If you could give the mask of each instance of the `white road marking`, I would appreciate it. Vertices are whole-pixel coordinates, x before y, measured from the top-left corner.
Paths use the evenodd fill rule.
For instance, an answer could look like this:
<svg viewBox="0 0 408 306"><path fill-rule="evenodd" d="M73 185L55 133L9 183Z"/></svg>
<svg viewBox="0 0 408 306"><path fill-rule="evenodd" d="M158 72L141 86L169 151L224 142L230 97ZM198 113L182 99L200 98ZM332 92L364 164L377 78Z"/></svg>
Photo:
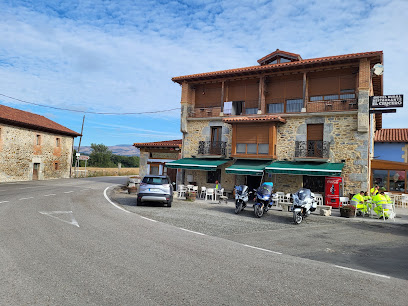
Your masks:
<svg viewBox="0 0 408 306"><path fill-rule="evenodd" d="M129 213L131 212L119 206L113 202L108 198L107 193L106 193L109 188L112 187L117 186L115 185L107 187L104 191L104 196L107 201L114 206L119 209L128 213Z"/></svg>
<svg viewBox="0 0 408 306"><path fill-rule="evenodd" d="M350 268L341 266L335 265L335 267L340 268L346 270L357 272L361 273L375 276L385 278L390 279L390 277L385 275L369 272L361 270L355 269Z"/></svg>
<svg viewBox="0 0 408 306"><path fill-rule="evenodd" d="M282 255L282 253L274 251L273 251L266 249L256 247L244 244L243 244L244 246L255 249L271 253L275 254Z"/></svg>
<svg viewBox="0 0 408 306"><path fill-rule="evenodd" d="M1 191L0 189L0 193L2 191L7 191L3 189Z"/></svg>
<svg viewBox="0 0 408 306"><path fill-rule="evenodd" d="M21 187L18 189L28 189L37 188L40 186L34 186L30 187Z"/></svg>
<svg viewBox="0 0 408 306"><path fill-rule="evenodd" d="M73 191L68 191L63 193L65 193L66 194L75 192Z"/></svg>
<svg viewBox="0 0 408 306"><path fill-rule="evenodd" d="M0 203L8 203L10 201L0 201Z"/></svg>
<svg viewBox="0 0 408 306"><path fill-rule="evenodd" d="M43 196L47 197L50 196L55 196L57 194L48 194Z"/></svg>
<svg viewBox="0 0 408 306"><path fill-rule="evenodd" d="M25 198L21 198L18 200L23 200L32 199L35 197L29 197Z"/></svg>
<svg viewBox="0 0 408 306"><path fill-rule="evenodd" d="M154 220L146 217L140 216L141 218L154 222L159 222L156 220Z"/></svg>
<svg viewBox="0 0 408 306"><path fill-rule="evenodd" d="M184 231L200 235L205 236L207 235L199 232L192 231L187 229L182 228L178 228Z"/></svg>
<svg viewBox="0 0 408 306"><path fill-rule="evenodd" d="M39 211L40 214L47 215L54 218L66 223L79 227L80 227L78 223L74 217L72 211L51 211L49 212ZM55 215L65 215L67 214L71 214L71 220L69 221L62 219Z"/></svg>

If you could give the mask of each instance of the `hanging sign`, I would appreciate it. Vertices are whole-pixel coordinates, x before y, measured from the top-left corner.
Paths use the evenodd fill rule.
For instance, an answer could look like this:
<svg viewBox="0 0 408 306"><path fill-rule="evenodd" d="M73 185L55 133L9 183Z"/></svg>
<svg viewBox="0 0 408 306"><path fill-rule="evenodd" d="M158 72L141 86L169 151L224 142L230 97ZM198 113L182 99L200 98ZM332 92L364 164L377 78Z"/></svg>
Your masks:
<svg viewBox="0 0 408 306"><path fill-rule="evenodd" d="M82 155L76 158L79 160L89 160L89 156Z"/></svg>
<svg viewBox="0 0 408 306"><path fill-rule="evenodd" d="M403 95L401 94L399 95L394 95L374 96L370 96L369 98L370 108L384 108L399 107L403 107Z"/></svg>

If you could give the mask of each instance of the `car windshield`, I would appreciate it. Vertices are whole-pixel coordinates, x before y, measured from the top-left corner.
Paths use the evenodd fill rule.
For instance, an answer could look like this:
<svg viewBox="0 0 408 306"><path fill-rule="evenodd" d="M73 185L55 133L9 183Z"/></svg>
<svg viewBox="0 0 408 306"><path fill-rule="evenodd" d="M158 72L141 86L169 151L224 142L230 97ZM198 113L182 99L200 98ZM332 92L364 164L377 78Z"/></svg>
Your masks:
<svg viewBox="0 0 408 306"><path fill-rule="evenodd" d="M155 177L145 177L142 182L146 184L154 185L158 185L169 184L169 182L167 178Z"/></svg>

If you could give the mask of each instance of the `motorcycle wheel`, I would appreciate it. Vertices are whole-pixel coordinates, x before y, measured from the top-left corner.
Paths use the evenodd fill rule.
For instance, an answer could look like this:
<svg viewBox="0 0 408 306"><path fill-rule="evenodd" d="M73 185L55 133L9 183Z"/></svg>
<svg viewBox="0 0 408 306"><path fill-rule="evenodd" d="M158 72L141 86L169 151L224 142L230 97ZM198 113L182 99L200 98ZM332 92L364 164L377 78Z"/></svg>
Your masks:
<svg viewBox="0 0 408 306"><path fill-rule="evenodd" d="M254 205L254 212L256 217L261 218L263 214L263 207L262 209L260 205Z"/></svg>
<svg viewBox="0 0 408 306"><path fill-rule="evenodd" d="M242 203L243 202L237 201L236 200L235 210L235 214L237 214L241 211L243 210Z"/></svg>
<svg viewBox="0 0 408 306"><path fill-rule="evenodd" d="M302 213L300 212L296 213L298 212L293 212L293 220L295 224L300 224L302 221L303 220Z"/></svg>

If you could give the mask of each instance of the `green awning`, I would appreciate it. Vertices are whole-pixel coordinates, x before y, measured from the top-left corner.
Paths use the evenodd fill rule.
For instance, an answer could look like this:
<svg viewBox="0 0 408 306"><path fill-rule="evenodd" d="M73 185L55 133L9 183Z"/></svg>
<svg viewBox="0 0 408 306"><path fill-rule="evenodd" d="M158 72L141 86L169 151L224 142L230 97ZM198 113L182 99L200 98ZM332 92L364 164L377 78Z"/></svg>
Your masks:
<svg viewBox="0 0 408 306"><path fill-rule="evenodd" d="M261 176L266 166L267 166L271 163L270 159L269 161L261 160L237 160L234 164L229 167L225 169L226 173L240 175L248 175Z"/></svg>
<svg viewBox="0 0 408 306"><path fill-rule="evenodd" d="M190 158L184 158L182 159L166 163L166 167L169 168L186 169L195 170L214 171L218 168L217 167L231 160L227 159L210 159Z"/></svg>
<svg viewBox="0 0 408 306"><path fill-rule="evenodd" d="M265 171L269 173L282 174L308 175L315 176L340 176L344 165L343 163L314 163L300 162L278 161L276 161L265 167Z"/></svg>

